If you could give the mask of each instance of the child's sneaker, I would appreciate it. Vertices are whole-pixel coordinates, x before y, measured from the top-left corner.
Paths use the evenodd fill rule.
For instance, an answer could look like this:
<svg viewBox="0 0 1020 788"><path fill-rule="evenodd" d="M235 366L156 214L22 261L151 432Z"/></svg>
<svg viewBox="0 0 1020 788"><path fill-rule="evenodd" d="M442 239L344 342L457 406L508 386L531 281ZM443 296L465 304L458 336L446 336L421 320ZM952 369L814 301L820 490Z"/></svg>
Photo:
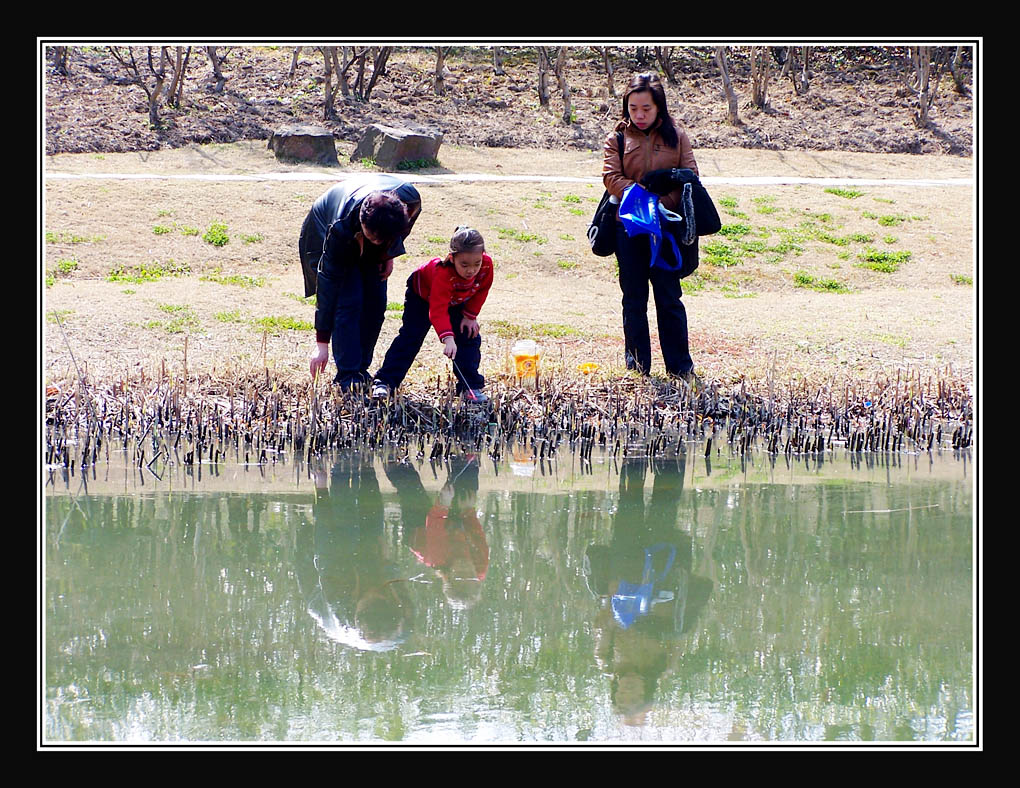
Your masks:
<svg viewBox="0 0 1020 788"><path fill-rule="evenodd" d="M489 399L482 389L468 389L464 391L463 396L467 401L477 404L483 404L487 403Z"/></svg>
<svg viewBox="0 0 1020 788"><path fill-rule="evenodd" d="M372 387L370 395L372 399L386 399L390 394L390 389L388 385L382 381L376 380Z"/></svg>

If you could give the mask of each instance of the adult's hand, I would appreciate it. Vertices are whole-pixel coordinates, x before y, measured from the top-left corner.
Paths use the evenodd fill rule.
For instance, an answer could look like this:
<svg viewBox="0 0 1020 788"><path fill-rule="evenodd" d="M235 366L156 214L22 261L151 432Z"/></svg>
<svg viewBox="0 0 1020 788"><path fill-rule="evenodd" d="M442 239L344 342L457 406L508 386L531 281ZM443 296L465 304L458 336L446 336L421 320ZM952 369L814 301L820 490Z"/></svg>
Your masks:
<svg viewBox="0 0 1020 788"><path fill-rule="evenodd" d="M313 379L324 371L328 361L328 343L324 343L316 342L316 352L310 357L310 373Z"/></svg>
<svg viewBox="0 0 1020 788"><path fill-rule="evenodd" d="M462 331L466 333L468 337L473 338L478 336L480 332L480 328L477 319L466 317L462 317L460 326Z"/></svg>
<svg viewBox="0 0 1020 788"><path fill-rule="evenodd" d="M379 264L380 274L380 279L385 280L391 275L394 265L394 258L390 258Z"/></svg>

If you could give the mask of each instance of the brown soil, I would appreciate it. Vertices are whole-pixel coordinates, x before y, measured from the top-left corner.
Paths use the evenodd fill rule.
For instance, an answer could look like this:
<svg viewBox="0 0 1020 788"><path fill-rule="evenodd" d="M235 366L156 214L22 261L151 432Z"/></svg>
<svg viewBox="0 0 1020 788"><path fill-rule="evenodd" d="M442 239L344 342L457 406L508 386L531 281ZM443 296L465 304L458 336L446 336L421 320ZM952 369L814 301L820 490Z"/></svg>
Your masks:
<svg viewBox="0 0 1020 788"><path fill-rule="evenodd" d="M72 77L47 79L47 152L46 173L208 175L211 180L46 179L44 267L53 280L44 292L44 374L48 383L73 379L76 365L103 381L164 369L216 376L265 367L288 378L306 376L312 331L257 322L267 318L311 322L313 307L303 301L295 248L298 228L311 202L338 174L335 169L281 165L265 148L264 136L283 120L313 119L321 89L294 97L295 117L279 105L290 52L236 50L227 61L227 91L216 97L198 65L185 96L221 111L178 113L162 133L149 130L140 88L116 84L110 60L72 60ZM706 263L685 285L694 361L703 376L758 384L836 378L865 380L906 370L968 378L973 374L975 329L973 190L966 186L927 187L877 186L850 200L817 186L712 185L726 222L750 227L744 239L776 249L792 230L801 233L790 250L749 252L731 265ZM531 78L512 68L495 95L508 106L489 107L471 94L487 81L488 65L451 63L450 96L441 100L416 87L412 104L400 98L429 75L426 53L419 62L390 60L389 74L406 79L402 90L383 80L369 105L345 104L333 127L346 154L367 122L410 122L441 127L445 136L437 172L549 175L591 178L591 183L447 183L422 186L425 208L390 282L390 301L402 302L403 281L413 267L441 251L454 226L466 220L481 228L497 264L497 281L480 320L485 338L483 371L494 376L506 369L509 346L517 335L539 339L547 368L573 373L581 361L595 361L612 374L621 367L619 295L612 261L591 256L583 234L600 190L597 146L613 115L594 66L574 65L579 124L569 130L533 106ZM962 156L903 154L907 150L970 152L970 101L945 90L936 114L938 133L914 131L902 100L880 79L848 85L819 73L808 97L786 96L781 84L773 90L773 114L744 112L748 126L735 130L722 123L723 105L705 64L675 93L705 177L777 174L823 177L969 178L973 162ZM856 265L866 248L910 252L910 259L890 274ZM428 343L411 375L415 380L446 373L448 362ZM148 282L110 281L116 269L131 275L155 266L182 274ZM820 292L796 286L797 275L840 281L849 293ZM285 172L322 180L222 181L224 175ZM231 242L219 248L201 237L214 221L227 224ZM312 82L322 65L306 55L299 66L297 86ZM377 361L399 326L399 312L390 312L377 351ZM771 149L738 149L767 133ZM871 237L840 246L824 238ZM207 145L187 144L238 139L250 141ZM879 225L880 216L893 216L893 226Z"/></svg>

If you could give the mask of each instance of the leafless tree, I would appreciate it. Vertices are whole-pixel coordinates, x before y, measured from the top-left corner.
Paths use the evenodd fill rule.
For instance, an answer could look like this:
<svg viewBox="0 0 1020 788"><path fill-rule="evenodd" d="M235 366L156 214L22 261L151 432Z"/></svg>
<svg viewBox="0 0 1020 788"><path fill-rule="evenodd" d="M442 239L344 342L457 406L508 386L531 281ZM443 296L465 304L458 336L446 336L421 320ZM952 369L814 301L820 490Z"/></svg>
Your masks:
<svg viewBox="0 0 1020 788"><path fill-rule="evenodd" d="M493 46L493 63L494 75L501 76L505 75L505 71L503 67L503 49L499 46Z"/></svg>
<svg viewBox="0 0 1020 788"><path fill-rule="evenodd" d="M752 85L752 104L762 110L767 110L769 105L768 92L770 77L770 69L772 57L768 47L750 46L750 53L751 79Z"/></svg>
<svg viewBox="0 0 1020 788"><path fill-rule="evenodd" d="M964 46L957 46L953 57L949 59L948 66L952 75L956 92L962 95L969 95L970 91L964 78L962 65L963 55L966 50Z"/></svg>
<svg viewBox="0 0 1020 788"><path fill-rule="evenodd" d="M183 101L184 78L191 52L191 47L187 47L186 52L183 47L176 46L174 56L170 61L173 71L167 93L166 103L175 108L180 108Z"/></svg>
<svg viewBox="0 0 1020 788"><path fill-rule="evenodd" d="M615 88L613 78L613 69L610 52L610 47L600 47L605 71L607 79L607 85L609 96L614 97L616 96Z"/></svg>
<svg viewBox="0 0 1020 788"><path fill-rule="evenodd" d="M573 113L571 99L571 93L566 74L568 51L567 46L561 45L558 50L554 63L554 72L560 88L561 97L563 104L563 112L562 117L564 124L569 125L572 121L572 117Z"/></svg>
<svg viewBox="0 0 1020 788"><path fill-rule="evenodd" d="M56 46L48 49L52 54L53 68L55 72L63 76L69 75L68 61L70 48L65 46Z"/></svg>
<svg viewBox="0 0 1020 788"><path fill-rule="evenodd" d="M657 59L666 77L668 83L672 85L677 85L678 83L671 60L675 47L656 46L654 48Z"/></svg>
<svg viewBox="0 0 1020 788"><path fill-rule="evenodd" d="M214 89L214 93L222 93L226 79L221 69L223 63L226 59L229 48L225 51L223 55L218 55L216 46L207 46L205 49L211 65L216 82Z"/></svg>
<svg viewBox="0 0 1020 788"><path fill-rule="evenodd" d="M295 76L300 54L303 47L299 46L293 48L291 63L288 73L288 82L292 82Z"/></svg>
<svg viewBox="0 0 1020 788"><path fill-rule="evenodd" d="M147 97L150 126L159 126L159 106L166 80L167 65L169 58L167 47L159 47L158 56L154 58L153 47L147 47L145 62L148 68L147 72L143 76L142 67L138 63L132 47L125 47L123 52L119 47L109 46L112 55L124 68L128 73L130 81L141 86ZM151 77L152 84L148 83Z"/></svg>
<svg viewBox="0 0 1020 788"><path fill-rule="evenodd" d="M445 59L450 47L436 46L436 62L434 76L434 91L437 96L444 96L446 91L443 72L445 67Z"/></svg>
<svg viewBox="0 0 1020 788"><path fill-rule="evenodd" d="M907 81L907 85L917 98L918 108L912 115L913 123L920 128L926 128L929 124L929 111L935 100L942 75L950 60L949 49L944 47L918 46L908 48L911 67Z"/></svg>
<svg viewBox="0 0 1020 788"><path fill-rule="evenodd" d="M806 46L796 47L790 46L787 52L787 57L780 72L780 77L790 77L796 94L800 95L808 92L809 86L809 76L808 67L810 48ZM798 56L801 63L801 69L799 74L797 70Z"/></svg>
<svg viewBox="0 0 1020 788"><path fill-rule="evenodd" d="M715 47L715 59L722 76L724 92L727 98L728 110L728 122L732 125L742 125L738 115L738 100L733 88L729 72L728 54L727 53L728 47Z"/></svg>
<svg viewBox="0 0 1020 788"><path fill-rule="evenodd" d="M539 103L541 107L549 107L549 96L547 82L547 78L550 67L550 61L546 47L537 47L538 91Z"/></svg>

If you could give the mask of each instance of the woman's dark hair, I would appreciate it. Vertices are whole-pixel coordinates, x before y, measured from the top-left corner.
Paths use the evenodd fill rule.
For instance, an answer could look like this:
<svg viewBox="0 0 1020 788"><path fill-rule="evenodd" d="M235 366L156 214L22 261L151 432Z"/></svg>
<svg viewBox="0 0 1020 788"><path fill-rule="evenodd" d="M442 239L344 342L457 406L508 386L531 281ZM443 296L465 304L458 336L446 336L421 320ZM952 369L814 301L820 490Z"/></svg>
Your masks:
<svg viewBox="0 0 1020 788"><path fill-rule="evenodd" d="M393 192L377 191L369 194L364 199L359 210L359 218L363 227L367 227L374 235L388 243L400 237L405 231L407 227L408 218L406 206Z"/></svg>
<svg viewBox="0 0 1020 788"><path fill-rule="evenodd" d="M658 76L650 72L645 72L634 76L628 85L622 99L622 118L629 120L629 100L632 93L644 91L649 91L657 108L657 117L659 121L659 131L665 143L672 148L677 148L679 138L674 123L668 111L667 101L664 88Z"/></svg>

